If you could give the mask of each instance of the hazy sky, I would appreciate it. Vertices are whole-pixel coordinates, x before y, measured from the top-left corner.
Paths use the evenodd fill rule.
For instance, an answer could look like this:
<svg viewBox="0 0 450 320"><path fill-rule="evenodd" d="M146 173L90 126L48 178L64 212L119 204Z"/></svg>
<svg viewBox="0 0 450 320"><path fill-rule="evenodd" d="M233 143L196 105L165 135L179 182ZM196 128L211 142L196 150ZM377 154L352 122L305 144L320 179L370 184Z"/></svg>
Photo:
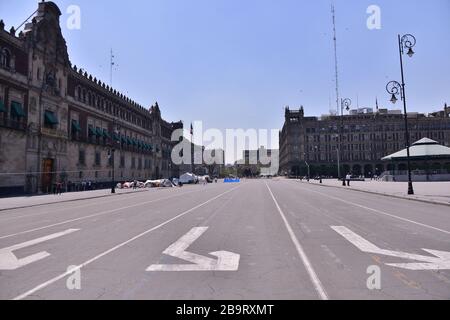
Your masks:
<svg viewBox="0 0 450 320"><path fill-rule="evenodd" d="M61 25L68 47L71 61L105 82L109 82L109 51L113 48L118 66L114 74L113 86L144 106L149 106L158 100L164 118L170 121L183 120L187 128L193 120L202 120L206 128L281 128L283 123L283 107L289 104L293 109L303 104L307 115L320 115L328 112L330 105L335 109L334 72L334 60L330 0L137 0L120 1L92 0L55 0L62 12ZM427 112L441 109L446 101L450 104L450 0L413 1L409 0L335 0L337 19L340 95L351 98L356 108L357 98L360 106L374 106L376 96L382 107L391 107L385 85L390 80L400 80L397 33L411 33L417 37L416 54L412 59L406 57L405 66L409 110ZM37 8L38 0L0 0L0 16L4 21L8 30L12 25L17 26ZM366 23L368 6L373 4L381 7L381 30L368 30ZM78 5L81 9L81 30L69 30L66 26L68 5Z"/></svg>

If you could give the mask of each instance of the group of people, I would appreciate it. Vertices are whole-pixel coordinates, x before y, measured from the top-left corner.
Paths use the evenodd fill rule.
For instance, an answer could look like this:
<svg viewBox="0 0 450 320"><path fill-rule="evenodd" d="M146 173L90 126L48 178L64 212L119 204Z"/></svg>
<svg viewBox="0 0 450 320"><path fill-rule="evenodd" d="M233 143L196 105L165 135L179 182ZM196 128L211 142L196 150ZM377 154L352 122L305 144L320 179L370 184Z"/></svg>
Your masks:
<svg viewBox="0 0 450 320"><path fill-rule="evenodd" d="M56 195L61 195L63 191L63 183L59 182L56 182L53 187L53 193Z"/></svg>

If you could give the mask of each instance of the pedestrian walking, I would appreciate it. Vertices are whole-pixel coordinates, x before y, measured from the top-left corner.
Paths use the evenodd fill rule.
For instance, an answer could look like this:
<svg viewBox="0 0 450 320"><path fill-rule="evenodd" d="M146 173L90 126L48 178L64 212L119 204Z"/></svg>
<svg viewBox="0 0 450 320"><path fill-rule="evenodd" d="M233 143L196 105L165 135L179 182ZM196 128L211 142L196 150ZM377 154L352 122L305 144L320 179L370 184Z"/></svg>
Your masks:
<svg viewBox="0 0 450 320"><path fill-rule="evenodd" d="M349 172L346 176L347 186L350 186L351 175Z"/></svg>
<svg viewBox="0 0 450 320"><path fill-rule="evenodd" d="M61 195L62 189L61 191L62 187L62 183L61 182L57 182L56 185L56 193L57 195Z"/></svg>

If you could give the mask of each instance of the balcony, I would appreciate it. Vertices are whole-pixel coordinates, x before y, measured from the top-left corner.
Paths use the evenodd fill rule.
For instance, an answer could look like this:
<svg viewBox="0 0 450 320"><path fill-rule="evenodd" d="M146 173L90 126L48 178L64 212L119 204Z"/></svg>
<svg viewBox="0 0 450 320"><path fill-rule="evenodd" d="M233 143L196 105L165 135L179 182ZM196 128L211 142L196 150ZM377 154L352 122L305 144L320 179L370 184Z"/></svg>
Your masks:
<svg viewBox="0 0 450 320"><path fill-rule="evenodd" d="M45 127L42 127L41 130L41 134L55 138L68 138L68 135L66 131L62 130Z"/></svg>

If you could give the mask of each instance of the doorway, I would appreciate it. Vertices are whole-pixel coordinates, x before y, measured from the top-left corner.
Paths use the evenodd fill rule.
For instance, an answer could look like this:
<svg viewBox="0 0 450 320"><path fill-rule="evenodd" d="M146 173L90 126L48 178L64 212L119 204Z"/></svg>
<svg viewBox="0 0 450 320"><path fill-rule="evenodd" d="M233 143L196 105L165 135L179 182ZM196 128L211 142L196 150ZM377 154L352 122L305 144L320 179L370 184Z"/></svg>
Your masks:
<svg viewBox="0 0 450 320"><path fill-rule="evenodd" d="M51 159L46 158L48 159L43 159L42 168L43 168L42 173L42 179L41 188L42 192L47 193L51 192L53 179L53 175L54 161L55 160Z"/></svg>

